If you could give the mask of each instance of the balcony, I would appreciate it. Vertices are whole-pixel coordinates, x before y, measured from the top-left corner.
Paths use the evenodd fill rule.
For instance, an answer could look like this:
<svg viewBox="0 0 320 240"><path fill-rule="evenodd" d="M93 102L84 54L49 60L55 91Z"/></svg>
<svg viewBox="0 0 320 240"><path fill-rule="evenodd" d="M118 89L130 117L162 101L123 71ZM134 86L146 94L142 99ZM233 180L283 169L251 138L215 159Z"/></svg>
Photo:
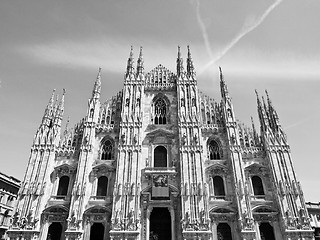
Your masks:
<svg viewBox="0 0 320 240"><path fill-rule="evenodd" d="M70 196L64 195L57 195L55 196L51 196L48 202L48 205L51 206L59 204L65 204L69 202L70 200Z"/></svg>
<svg viewBox="0 0 320 240"><path fill-rule="evenodd" d="M102 202L100 203L111 203L112 201L112 197L110 196L90 196L90 197L89 201L91 202L98 203Z"/></svg>
<svg viewBox="0 0 320 240"><path fill-rule="evenodd" d="M252 201L265 201L266 199L266 195L252 195L251 198Z"/></svg>
<svg viewBox="0 0 320 240"><path fill-rule="evenodd" d="M177 172L175 167L148 167L144 169L144 173L146 177L152 175L176 175L177 173Z"/></svg>

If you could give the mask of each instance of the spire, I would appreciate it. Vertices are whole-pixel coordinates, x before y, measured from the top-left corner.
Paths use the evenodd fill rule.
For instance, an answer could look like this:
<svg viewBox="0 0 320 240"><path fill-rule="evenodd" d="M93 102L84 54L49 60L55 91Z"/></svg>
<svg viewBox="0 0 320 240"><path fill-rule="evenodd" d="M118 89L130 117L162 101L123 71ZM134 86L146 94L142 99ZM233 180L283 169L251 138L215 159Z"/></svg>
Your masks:
<svg viewBox="0 0 320 240"><path fill-rule="evenodd" d="M183 69L183 61L181 57L180 46L178 46L178 50L177 63L177 75L178 77L182 75L180 74L182 74L184 70Z"/></svg>
<svg viewBox="0 0 320 240"><path fill-rule="evenodd" d="M96 80L94 84L93 90L92 93L92 99L98 99L100 98L101 88L101 68L100 66Z"/></svg>
<svg viewBox="0 0 320 240"><path fill-rule="evenodd" d="M144 74L144 65L143 56L142 49L144 48L140 47L140 51L138 60L137 61L137 75Z"/></svg>
<svg viewBox="0 0 320 240"><path fill-rule="evenodd" d="M221 95L224 101L225 100L226 102L226 99L229 99L229 95L227 86L225 81L224 78L221 67L219 66L220 77L220 81Z"/></svg>
<svg viewBox="0 0 320 240"><path fill-rule="evenodd" d="M69 130L70 117L68 117L65 128L64 133L65 136L68 132Z"/></svg>
<svg viewBox="0 0 320 240"><path fill-rule="evenodd" d="M251 122L252 126L253 136L255 144L256 145L260 144L259 143L259 137L256 131L253 118L251 115Z"/></svg>
<svg viewBox="0 0 320 240"><path fill-rule="evenodd" d="M255 92L257 97L258 113L260 122L261 130L261 131L265 131L269 125L268 122L269 124L268 118L265 111L264 106L262 106L262 104L258 95L258 93L256 89Z"/></svg>
<svg viewBox="0 0 320 240"><path fill-rule="evenodd" d="M66 90L64 89L63 88L63 93L57 109L57 114L55 115L61 119L63 118L64 108L64 102Z"/></svg>
<svg viewBox="0 0 320 240"><path fill-rule="evenodd" d="M278 115L275 109L274 108L268 93L266 89L265 91L267 98L267 100L269 115L271 123L273 130L278 130L278 128L280 125Z"/></svg>
<svg viewBox="0 0 320 240"><path fill-rule="evenodd" d="M187 72L188 76L194 76L195 74L193 62L191 55L190 49L188 45L187 47L188 51L187 62Z"/></svg>
<svg viewBox="0 0 320 240"><path fill-rule="evenodd" d="M133 74L134 73L133 62L134 61L133 56L133 47L131 46L130 54L127 62L127 66L126 77L128 77L128 76Z"/></svg>
<svg viewBox="0 0 320 240"><path fill-rule="evenodd" d="M54 98L56 89L53 89L53 91L48 103L46 107L42 121L42 124L46 124L49 125L49 123L52 117L54 108Z"/></svg>

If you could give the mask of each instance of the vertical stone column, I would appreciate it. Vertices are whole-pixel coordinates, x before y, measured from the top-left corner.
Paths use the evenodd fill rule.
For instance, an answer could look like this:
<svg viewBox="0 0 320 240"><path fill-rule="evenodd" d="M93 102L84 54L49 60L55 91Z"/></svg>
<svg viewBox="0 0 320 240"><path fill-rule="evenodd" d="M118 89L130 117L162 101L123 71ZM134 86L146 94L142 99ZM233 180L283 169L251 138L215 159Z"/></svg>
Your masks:
<svg viewBox="0 0 320 240"><path fill-rule="evenodd" d="M39 240L46 240L47 238L48 230L50 223L48 220L44 220L46 221L42 224L42 229L39 230L41 230Z"/></svg>
<svg viewBox="0 0 320 240"><path fill-rule="evenodd" d="M90 235L91 223L88 218L87 220L86 218L84 227L83 240L85 240L90 239Z"/></svg>
<svg viewBox="0 0 320 240"><path fill-rule="evenodd" d="M171 219L171 239L174 240L175 240L175 212L173 208L171 207L169 208Z"/></svg>
<svg viewBox="0 0 320 240"><path fill-rule="evenodd" d="M217 222L213 221L215 222L212 222L212 228L211 226L212 236L212 240L214 240L218 239L217 232Z"/></svg>

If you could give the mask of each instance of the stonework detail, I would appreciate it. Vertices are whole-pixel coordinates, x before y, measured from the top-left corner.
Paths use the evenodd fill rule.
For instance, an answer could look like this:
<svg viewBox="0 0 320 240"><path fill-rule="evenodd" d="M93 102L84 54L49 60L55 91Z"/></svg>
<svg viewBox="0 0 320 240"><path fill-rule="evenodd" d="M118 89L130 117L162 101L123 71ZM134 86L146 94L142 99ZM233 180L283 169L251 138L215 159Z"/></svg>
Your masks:
<svg viewBox="0 0 320 240"><path fill-rule="evenodd" d="M51 96L34 139L29 164L20 189L8 235L10 239L53 239L81 240L134 239L148 240L217 239L268 239L272 240L297 239L300 235L305 239L312 239L313 235L301 187L295 175L290 150L276 111L267 92L265 100L257 95L257 99L260 133L256 131L253 120L250 128L237 121L226 82L220 67L220 83L221 99L215 100L199 91L192 57L189 46L185 68L179 47L177 61L176 72L170 71L161 64L145 74L143 55L141 47L136 67L132 48L129 56L122 91L103 103L101 97L101 68L96 79L84 118L71 129L68 122L64 130L60 129L64 111L65 91L60 99L55 100L55 91Z"/></svg>

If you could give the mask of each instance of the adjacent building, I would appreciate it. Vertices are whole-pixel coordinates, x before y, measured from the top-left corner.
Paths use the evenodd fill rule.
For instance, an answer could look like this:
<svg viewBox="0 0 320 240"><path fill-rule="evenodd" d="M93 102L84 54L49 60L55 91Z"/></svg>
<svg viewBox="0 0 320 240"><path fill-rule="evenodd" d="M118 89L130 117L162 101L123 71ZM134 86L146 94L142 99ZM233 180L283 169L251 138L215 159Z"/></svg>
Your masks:
<svg viewBox="0 0 320 240"><path fill-rule="evenodd" d="M146 73L144 67L142 47L135 66L132 48L128 59L122 90L107 101L100 98L102 87L100 69L94 85L84 118L73 127L62 128L65 94L58 100L53 92L33 141L29 163L19 193L16 208L8 235L11 240L35 240L82 239L98 240L115 239L171 240L191 239L256 240L314 239L302 190L293 165L298 160L291 156L291 150L277 113L267 92L264 98L257 95L257 107L260 129L255 128L253 119L250 127L237 121L226 79L220 69L220 96L206 96L198 88L195 70L189 47L185 64L178 48L175 71L169 70L161 64Z"/></svg>
<svg viewBox="0 0 320 240"><path fill-rule="evenodd" d="M20 186L20 181L12 176L8 176L3 173L0 172L0 239L5 239L6 237L5 233L6 231L9 227L10 223L10 219L13 214L14 206L16 202L17 196L18 191Z"/></svg>

